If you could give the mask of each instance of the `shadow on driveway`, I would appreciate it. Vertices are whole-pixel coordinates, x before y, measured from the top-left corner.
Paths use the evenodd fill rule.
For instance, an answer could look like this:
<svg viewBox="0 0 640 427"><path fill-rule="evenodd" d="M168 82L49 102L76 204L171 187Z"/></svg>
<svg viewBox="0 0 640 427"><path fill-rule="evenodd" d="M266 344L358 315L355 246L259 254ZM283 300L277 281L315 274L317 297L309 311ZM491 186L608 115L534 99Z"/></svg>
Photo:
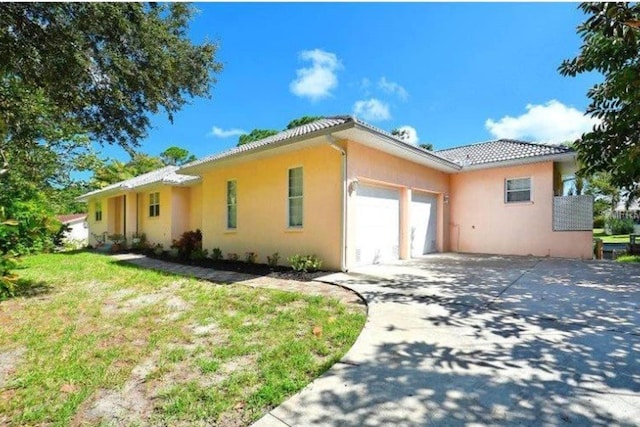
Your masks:
<svg viewBox="0 0 640 427"><path fill-rule="evenodd" d="M640 266L537 258L450 255L444 254L392 265L367 267L349 275L339 274L327 277L360 292L369 301L369 318L361 336L342 362L256 424L261 425L281 425L279 419L290 425L374 426L395 425L568 425L627 426L640 425Z"/></svg>

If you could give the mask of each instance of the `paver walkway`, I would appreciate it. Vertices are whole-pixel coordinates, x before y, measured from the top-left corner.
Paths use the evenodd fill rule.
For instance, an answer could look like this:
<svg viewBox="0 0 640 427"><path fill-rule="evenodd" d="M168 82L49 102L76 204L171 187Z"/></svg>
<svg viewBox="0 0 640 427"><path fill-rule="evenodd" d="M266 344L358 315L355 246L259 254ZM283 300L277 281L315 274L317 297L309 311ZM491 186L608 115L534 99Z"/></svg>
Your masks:
<svg viewBox="0 0 640 427"><path fill-rule="evenodd" d="M155 259L137 254L120 254L112 256L116 260L142 267L210 281L218 283L237 283L256 288L264 288L275 289L306 294L323 296L337 299L346 304L363 304L362 300L356 293L341 286L315 281L299 281L279 278L275 275L259 276L238 272L217 270L195 266L184 265Z"/></svg>

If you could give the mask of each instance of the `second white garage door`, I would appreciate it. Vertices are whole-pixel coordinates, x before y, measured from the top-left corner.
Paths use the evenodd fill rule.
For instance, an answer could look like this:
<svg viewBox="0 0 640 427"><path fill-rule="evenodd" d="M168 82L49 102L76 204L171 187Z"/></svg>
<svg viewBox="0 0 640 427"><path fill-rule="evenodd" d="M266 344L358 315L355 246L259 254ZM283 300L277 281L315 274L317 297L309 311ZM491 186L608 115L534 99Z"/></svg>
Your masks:
<svg viewBox="0 0 640 427"><path fill-rule="evenodd" d="M399 259L399 213L400 207L398 191L393 189L361 185L357 188L356 239L356 264L361 265L375 264Z"/></svg>
<svg viewBox="0 0 640 427"><path fill-rule="evenodd" d="M411 233L411 256L416 257L437 251L436 239L437 233L437 200L435 196L425 193L413 192L411 200L411 209L410 213Z"/></svg>

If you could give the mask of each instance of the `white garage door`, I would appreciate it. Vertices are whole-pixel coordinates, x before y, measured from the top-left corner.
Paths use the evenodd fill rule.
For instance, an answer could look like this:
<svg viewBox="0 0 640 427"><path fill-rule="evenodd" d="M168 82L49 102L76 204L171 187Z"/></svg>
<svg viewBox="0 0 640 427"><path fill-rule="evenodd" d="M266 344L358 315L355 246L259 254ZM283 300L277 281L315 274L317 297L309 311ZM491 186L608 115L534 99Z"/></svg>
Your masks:
<svg viewBox="0 0 640 427"><path fill-rule="evenodd" d="M399 258L399 192L392 189L361 185L357 189L356 207L357 211L356 240L356 264L364 265L381 263Z"/></svg>
<svg viewBox="0 0 640 427"><path fill-rule="evenodd" d="M434 252L437 250L436 242L437 230L437 200L435 196L424 193L417 192L413 192L412 195L410 217L411 229L410 227L411 249L411 256L415 257Z"/></svg>

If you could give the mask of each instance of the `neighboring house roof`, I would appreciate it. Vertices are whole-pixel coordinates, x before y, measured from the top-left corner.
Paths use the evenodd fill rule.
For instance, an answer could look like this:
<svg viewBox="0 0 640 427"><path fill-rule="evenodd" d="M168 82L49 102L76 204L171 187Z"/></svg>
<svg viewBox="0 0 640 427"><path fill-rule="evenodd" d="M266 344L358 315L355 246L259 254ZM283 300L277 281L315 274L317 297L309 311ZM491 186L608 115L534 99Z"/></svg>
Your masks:
<svg viewBox="0 0 640 427"><path fill-rule="evenodd" d="M447 149L434 151L436 154L449 160L465 168L502 162L562 155L573 155L574 151L570 148L560 145L552 145L536 143L507 139L501 139L490 141Z"/></svg>
<svg viewBox="0 0 640 427"><path fill-rule="evenodd" d="M87 193L77 198L79 200L86 200L90 197L95 195L129 190L142 187L148 185L158 183L169 185L186 185L194 183L200 180L199 177L175 173L179 167L175 166L167 166L162 168L143 174L133 178L109 185L101 189Z"/></svg>
<svg viewBox="0 0 640 427"><path fill-rule="evenodd" d="M79 214L58 215L57 218L61 223L66 224L79 221L81 220L83 221L86 219L87 215L86 213L77 213Z"/></svg>
<svg viewBox="0 0 640 427"><path fill-rule="evenodd" d="M626 200L624 201L620 200L622 201L619 201L615 209L615 211L621 212L625 212L627 211L626 206ZM629 207L628 211L640 211L640 200L635 200Z"/></svg>

